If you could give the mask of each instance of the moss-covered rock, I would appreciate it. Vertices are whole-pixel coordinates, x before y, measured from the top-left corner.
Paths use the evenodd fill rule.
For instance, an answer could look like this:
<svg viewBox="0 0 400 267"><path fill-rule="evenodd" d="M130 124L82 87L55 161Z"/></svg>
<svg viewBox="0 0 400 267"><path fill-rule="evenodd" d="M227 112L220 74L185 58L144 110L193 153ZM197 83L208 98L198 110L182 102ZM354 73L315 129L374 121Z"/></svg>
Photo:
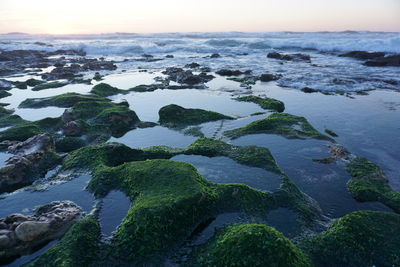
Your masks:
<svg viewBox="0 0 400 267"><path fill-rule="evenodd" d="M88 187L99 197L104 196L112 190L121 190L134 200L132 206L117 232L112 241L112 255L125 260L130 264L159 263L165 258L166 254L186 239L199 223L220 212L233 211L263 212L277 206L271 194L258 191L242 185L223 185L210 182L203 178L192 165L186 163L167 160L148 160L131 162L115 167L99 167L94 171L92 179Z"/></svg>
<svg viewBox="0 0 400 267"><path fill-rule="evenodd" d="M78 119L85 120L91 124L99 124L108 127L111 132L114 136L120 136L132 129L137 125L140 121L138 117L134 111L129 109L129 107L124 103L115 103L107 101L87 101L85 102L79 102L74 105L69 112L69 116Z"/></svg>
<svg viewBox="0 0 400 267"><path fill-rule="evenodd" d="M56 149L58 152L70 152L78 149L83 147L87 144L82 138L76 137L65 137L58 140L55 141Z"/></svg>
<svg viewBox="0 0 400 267"><path fill-rule="evenodd" d="M227 119L230 120L234 118L216 112L199 109L187 109L177 105L171 104L172 105L165 106L159 110L159 120L160 124L165 125L171 127L183 127L189 125L195 125L207 122Z"/></svg>
<svg viewBox="0 0 400 267"><path fill-rule="evenodd" d="M19 125L18 125L5 130L5 131L0 132L0 142L7 140L16 141L24 141L29 138L33 136L45 132L39 126L33 123L27 123Z"/></svg>
<svg viewBox="0 0 400 267"><path fill-rule="evenodd" d="M260 78L253 76L247 76L245 77L239 77L227 78L227 80L229 80L241 83L242 84L248 85L252 85L256 84L256 81Z"/></svg>
<svg viewBox="0 0 400 267"><path fill-rule="evenodd" d="M210 138L200 138L188 147L184 153L189 154L200 155L210 157L224 156L232 159L241 164L249 166L262 168L282 175L282 171L281 171L269 150L266 148L254 146L236 146L217 140Z"/></svg>
<svg viewBox="0 0 400 267"><path fill-rule="evenodd" d="M11 110L5 109L4 107L0 107L0 127L4 127L11 126L24 123L25 121L20 116L13 114L13 111Z"/></svg>
<svg viewBox="0 0 400 267"><path fill-rule="evenodd" d="M51 106L61 107L66 108L71 107L75 104L79 102L98 101L109 101L94 95L84 95L76 93L66 93L60 95L44 98L33 98L27 99L21 102L18 108L39 108Z"/></svg>
<svg viewBox="0 0 400 267"><path fill-rule="evenodd" d="M32 91L38 91L46 89L57 88L62 87L68 84L64 82L53 81L55 82L51 82L43 83L37 85L32 88Z"/></svg>
<svg viewBox="0 0 400 267"><path fill-rule="evenodd" d="M12 94L5 90L0 90L0 98L4 98L12 95Z"/></svg>
<svg viewBox="0 0 400 267"><path fill-rule="evenodd" d="M256 96L243 96L245 97L241 97L235 98L236 101L247 102L252 102L259 105L262 108L268 110L273 110L277 112L282 112L286 109L284 103L278 100L271 98L264 98Z"/></svg>
<svg viewBox="0 0 400 267"><path fill-rule="evenodd" d="M293 115L285 113L274 113L263 119L255 121L241 128L236 129L223 132L225 135L233 139L246 135L253 134L276 134L281 135L289 139L304 139L311 138L331 141L335 141L333 139L319 132L303 117Z"/></svg>
<svg viewBox="0 0 400 267"><path fill-rule="evenodd" d="M380 266L385 267L400 266L400 215L391 213L371 211L358 211L345 216L336 221L331 228L322 234L304 243L304 247L311 256L316 266L338 267L345 266L351 267L368 266Z"/></svg>
<svg viewBox="0 0 400 267"><path fill-rule="evenodd" d="M390 187L388 178L385 175L383 171L379 166L365 158L358 157L352 160L348 165L347 169L352 178L348 184L348 188L352 196L357 200L362 202L373 201L378 201L393 209L395 212L400 213L400 193L395 191Z"/></svg>
<svg viewBox="0 0 400 267"><path fill-rule="evenodd" d="M36 79L33 78L26 80L26 83L27 85L33 87L44 83L46 82L42 80L38 80Z"/></svg>
<svg viewBox="0 0 400 267"><path fill-rule="evenodd" d="M104 83L101 83L96 85L92 88L91 93L92 93L99 96L104 97L110 96L122 93L127 92L127 91L119 89L108 84Z"/></svg>
<svg viewBox="0 0 400 267"><path fill-rule="evenodd" d="M94 264L98 258L98 254L101 235L100 225L94 216L87 216L74 224L65 235L60 242L50 248L39 257L27 266L33 267L37 266L44 267L42 266L49 267L65 267L86 266L90 266Z"/></svg>
<svg viewBox="0 0 400 267"><path fill-rule="evenodd" d="M329 129L325 129L325 133L326 133L333 137L338 137L338 134L337 134L333 131Z"/></svg>
<svg viewBox="0 0 400 267"><path fill-rule="evenodd" d="M200 266L258 266L262 267L266 266L277 267L285 266L290 267L311 267L312 265L308 257L289 240L284 235L273 228L266 225L258 224L240 224L227 227L213 240L206 247L199 257L198 261Z"/></svg>

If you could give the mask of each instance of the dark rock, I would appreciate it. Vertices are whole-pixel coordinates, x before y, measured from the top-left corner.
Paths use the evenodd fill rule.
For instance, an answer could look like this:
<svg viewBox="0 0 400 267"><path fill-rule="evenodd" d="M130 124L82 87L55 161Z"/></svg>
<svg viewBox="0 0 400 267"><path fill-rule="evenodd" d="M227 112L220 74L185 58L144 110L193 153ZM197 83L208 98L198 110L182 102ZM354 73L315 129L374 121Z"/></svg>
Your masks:
<svg viewBox="0 0 400 267"><path fill-rule="evenodd" d="M277 80L281 77L279 75L269 74L262 74L259 78L261 82L267 82Z"/></svg>
<svg viewBox="0 0 400 267"><path fill-rule="evenodd" d="M302 92L307 93L313 93L320 92L319 90L307 87L305 87L301 89Z"/></svg>
<svg viewBox="0 0 400 267"><path fill-rule="evenodd" d="M174 58L174 55L167 55L164 57L169 58Z"/></svg>
<svg viewBox="0 0 400 267"><path fill-rule="evenodd" d="M220 54L216 53L213 54L209 57L212 58L219 58L222 56Z"/></svg>
<svg viewBox="0 0 400 267"><path fill-rule="evenodd" d="M251 74L251 70L243 71L243 72L239 70L222 69L218 71L215 72L219 75L224 76L238 76L244 74L246 75Z"/></svg>
<svg viewBox="0 0 400 267"><path fill-rule="evenodd" d="M385 56L385 53L381 52L376 52L358 51L352 51L342 54L340 54L339 57L349 57L353 58L366 60L367 59L372 59Z"/></svg>
<svg viewBox="0 0 400 267"><path fill-rule="evenodd" d="M293 54L283 54L275 52L272 52L267 55L268 58L272 58L280 60L293 61L305 61L310 62L311 60L310 56L308 55L303 54L299 53Z"/></svg>
<svg viewBox="0 0 400 267"><path fill-rule="evenodd" d="M185 68L192 68L192 69L200 67L200 64L193 62L194 63L187 64L186 63Z"/></svg>
<svg viewBox="0 0 400 267"><path fill-rule="evenodd" d="M164 74L168 75L170 80L180 83L185 84L198 84L207 82L213 79L215 77L213 76L202 73L198 75L193 74L192 72L188 70L186 71L181 68L171 67L166 69L163 73Z"/></svg>
<svg viewBox="0 0 400 267"><path fill-rule="evenodd" d="M52 52L48 52L47 54L48 56L61 55L79 56L86 56L86 52L85 51L80 49L80 50L71 49L69 50L57 50Z"/></svg>
<svg viewBox="0 0 400 267"><path fill-rule="evenodd" d="M395 55L389 56L384 57L376 58L372 60L368 61L364 63L367 66L400 66L400 54Z"/></svg>

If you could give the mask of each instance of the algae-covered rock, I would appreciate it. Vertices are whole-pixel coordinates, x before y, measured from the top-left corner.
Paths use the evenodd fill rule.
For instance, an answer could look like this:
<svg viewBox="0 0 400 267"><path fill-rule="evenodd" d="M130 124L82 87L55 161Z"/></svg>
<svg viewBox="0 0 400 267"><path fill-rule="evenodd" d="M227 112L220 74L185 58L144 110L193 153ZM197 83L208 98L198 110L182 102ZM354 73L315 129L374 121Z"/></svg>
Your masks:
<svg viewBox="0 0 400 267"><path fill-rule="evenodd" d="M281 135L289 139L304 139L311 138L324 140L333 141L331 138L319 132L303 117L293 115L285 113L274 113L263 119L255 121L241 128L236 129L223 132L225 135L233 139L246 135L253 134L276 134Z"/></svg>
<svg viewBox="0 0 400 267"><path fill-rule="evenodd" d="M24 141L29 138L33 136L38 134L43 133L43 131L38 125L31 123L26 123L24 124L18 125L1 132L0 133L0 141L10 140L13 141Z"/></svg>
<svg viewBox="0 0 400 267"><path fill-rule="evenodd" d="M56 150L59 152L70 152L78 149L85 146L86 144L86 142L82 139L78 137L72 137L66 136L68 137L65 137L56 141L55 143L56 147Z"/></svg>
<svg viewBox="0 0 400 267"><path fill-rule="evenodd" d="M188 147L184 153L189 154L200 155L210 157L224 156L232 159L241 164L249 166L262 168L276 173L281 174L282 172L276 163L270 151L266 148L254 146L237 146L231 145L221 141L210 138L200 138Z"/></svg>
<svg viewBox="0 0 400 267"><path fill-rule="evenodd" d="M238 224L226 228L213 240L206 247L199 256L198 261L200 266L258 266L262 267L266 266L277 267L311 267L312 265L308 257L289 240L284 235L273 228L266 225L258 224Z"/></svg>
<svg viewBox="0 0 400 267"><path fill-rule="evenodd" d="M4 107L0 107L0 127L4 127L11 126L24 123L25 121L20 116L13 114L13 111L11 110L5 109Z"/></svg>
<svg viewBox="0 0 400 267"><path fill-rule="evenodd" d="M149 263L160 263L172 249L188 238L198 224L216 214L229 211L264 212L277 206L271 194L258 191L242 185L223 185L210 182L203 178L192 165L186 163L167 160L148 160L131 162L114 167L100 167L95 170L91 181L88 187L98 197L104 196L112 190L120 190L134 200L131 208L122 223L112 241L112 255L125 260L131 265Z"/></svg>
<svg viewBox="0 0 400 267"><path fill-rule="evenodd" d="M363 202L372 201L378 201L393 209L395 212L400 213L400 193L395 191L390 187L388 179L383 171L379 166L365 158L357 157L348 164L348 171L352 177L352 178L348 184L348 188L352 196L357 200Z"/></svg>
<svg viewBox="0 0 400 267"><path fill-rule="evenodd" d="M104 97L110 96L122 93L127 92L127 91L122 90L105 83L101 83L96 85L92 88L91 93L92 93L99 96Z"/></svg>
<svg viewBox="0 0 400 267"><path fill-rule="evenodd" d="M391 213L372 211L358 211L345 216L337 220L330 229L318 236L307 241L304 246L311 256L316 266L327 267L339 267L346 266L350 267L369 266L380 266L385 267L400 266L400 215Z"/></svg>
<svg viewBox="0 0 400 267"><path fill-rule="evenodd" d="M55 81L53 82L42 83L37 85L32 88L32 91L38 91L46 89L57 88L62 87L68 84L65 82L61 82Z"/></svg>
<svg viewBox="0 0 400 267"><path fill-rule="evenodd" d="M189 125L194 125L212 121L222 120L226 119L230 120L234 118L216 112L199 109L187 109L177 105L171 104L172 105L165 106L159 110L159 120L160 124L166 125L172 127L181 127Z"/></svg>
<svg viewBox="0 0 400 267"><path fill-rule="evenodd" d="M38 266L59 267L92 266L98 260L101 235L100 225L94 216L90 215L76 222L69 230L61 240L60 242L50 248L39 257L29 264L28 266L33 267Z"/></svg>
<svg viewBox="0 0 400 267"><path fill-rule="evenodd" d="M268 110L273 110L277 112L282 112L286 109L284 103L278 100L271 98L264 98L256 96L243 96L245 97L239 97L234 99L237 101L248 102L252 102L259 105L262 108Z"/></svg>
<svg viewBox="0 0 400 267"><path fill-rule="evenodd" d="M20 103L19 108L39 108L51 106L62 107L66 108L71 107L75 104L79 102L98 101L108 101L105 99L99 97L95 95L84 95L76 93L67 93L59 95L45 98L30 98L25 100Z"/></svg>
<svg viewBox="0 0 400 267"><path fill-rule="evenodd" d="M63 115L63 119L64 123L70 122L78 119L87 121L87 123L94 124L98 124L102 125L106 127L110 130L113 135L117 136L121 136L126 132L134 128L140 121L135 112L128 107L125 103L115 103L107 101L89 101L85 102L79 102L75 104L72 108L65 111Z"/></svg>

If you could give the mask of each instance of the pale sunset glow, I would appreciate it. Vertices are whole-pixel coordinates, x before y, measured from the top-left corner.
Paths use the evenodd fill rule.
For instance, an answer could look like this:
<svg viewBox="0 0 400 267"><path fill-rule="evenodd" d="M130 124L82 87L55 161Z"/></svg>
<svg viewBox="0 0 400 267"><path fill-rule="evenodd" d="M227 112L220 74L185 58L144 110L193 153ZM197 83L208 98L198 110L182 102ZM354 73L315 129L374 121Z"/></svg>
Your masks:
<svg viewBox="0 0 400 267"><path fill-rule="evenodd" d="M76 0L64 1L41 0L37 1L25 0L0 0L0 33L16 32L60 34L82 33L128 32L147 33L159 32L232 31L331 31L354 30L389 31L400 31L400 1L396 0L287 0L251 0L247 1L237 0L206 0L202 1L186 0L176 0L168 1L158 0L136 1L119 0L109 1L88 1Z"/></svg>

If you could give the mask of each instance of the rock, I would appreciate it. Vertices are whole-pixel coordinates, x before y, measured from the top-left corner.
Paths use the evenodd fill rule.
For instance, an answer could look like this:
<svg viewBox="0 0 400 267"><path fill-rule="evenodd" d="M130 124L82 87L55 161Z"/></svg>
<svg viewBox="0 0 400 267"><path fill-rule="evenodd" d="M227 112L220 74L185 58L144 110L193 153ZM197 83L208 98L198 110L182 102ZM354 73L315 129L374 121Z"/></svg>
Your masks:
<svg viewBox="0 0 400 267"><path fill-rule="evenodd" d="M267 55L268 58L272 58L280 60L293 61L305 61L310 62L311 60L310 56L308 55L303 54L299 53L293 54L283 54L275 52L272 52Z"/></svg>
<svg viewBox="0 0 400 267"><path fill-rule="evenodd" d="M226 69L222 69L218 71L215 72L219 75L224 76L238 76L244 74L249 75L247 74L251 74L251 70L248 70L243 72L239 70L232 70Z"/></svg>
<svg viewBox="0 0 400 267"><path fill-rule="evenodd" d="M167 55L164 57L169 58L174 58L174 56L172 55Z"/></svg>
<svg viewBox="0 0 400 267"><path fill-rule="evenodd" d="M334 159L335 157L336 161L338 159L348 159L348 158L350 154L348 150L344 147L340 145L335 144L335 145L330 146L330 153Z"/></svg>
<svg viewBox="0 0 400 267"><path fill-rule="evenodd" d="M365 62L364 65L369 66L400 66L400 54L396 54L398 55L395 55L383 57L376 58L372 60Z"/></svg>
<svg viewBox="0 0 400 267"><path fill-rule="evenodd" d="M192 68L192 69L200 67L200 64L193 62L189 64L187 64L186 63L185 68Z"/></svg>
<svg viewBox="0 0 400 267"><path fill-rule="evenodd" d="M259 78L261 82L267 82L277 80L281 77L279 75L269 74L262 74Z"/></svg>
<svg viewBox="0 0 400 267"><path fill-rule="evenodd" d="M10 240L8 236L6 235L0 235L0 248L6 247L9 244Z"/></svg>
<svg viewBox="0 0 400 267"><path fill-rule="evenodd" d="M36 239L42 235L48 232L50 227L49 223L41 222L29 221L21 223L15 230L15 233L18 239L24 242L30 242Z"/></svg>
<svg viewBox="0 0 400 267"><path fill-rule="evenodd" d="M210 57L211 58L220 58L221 56L221 55L217 53L213 53Z"/></svg>
<svg viewBox="0 0 400 267"><path fill-rule="evenodd" d="M4 219L0 219L0 223L6 225L6 230L0 230L0 245L3 253L0 253L0 262L4 262L11 258L34 252L36 250L51 240L59 238L66 232L73 222L80 218L84 214L81 208L72 202L68 201L64 201L62 202L54 202L37 209L34 215L29 216L25 216L18 214L13 214Z"/></svg>
<svg viewBox="0 0 400 267"><path fill-rule="evenodd" d="M170 80L183 84L191 84L189 85L204 83L209 81L213 79L215 77L213 76L202 73L198 75L193 74L192 72L188 70L186 71L181 68L171 67L166 69L163 73L164 74L168 75Z"/></svg>
<svg viewBox="0 0 400 267"><path fill-rule="evenodd" d="M72 121L65 123L63 126L63 132L65 136L80 136L83 132L84 128L82 124L76 121Z"/></svg>
<svg viewBox="0 0 400 267"><path fill-rule="evenodd" d="M385 56L385 53L383 52L376 52L358 51L353 51L342 54L340 54L339 57L350 57L358 59L364 59L364 60L368 59L372 59Z"/></svg>
<svg viewBox="0 0 400 267"><path fill-rule="evenodd" d="M50 151L54 151L55 147L54 142L52 138L49 134L40 134L30 138L23 142L20 142L11 146L8 148L8 152L14 154L29 154L35 151L41 151L45 152Z"/></svg>
<svg viewBox="0 0 400 267"><path fill-rule="evenodd" d="M302 92L307 93L313 93L320 92L319 90L307 87L305 87L301 89Z"/></svg>
<svg viewBox="0 0 400 267"><path fill-rule="evenodd" d="M60 158L55 152L55 145L53 140L49 134L40 134L30 138L23 142L18 143L9 147L9 152L16 154L16 155L8 159L5 166L0 169L0 192L11 191L32 183L39 177L43 176L45 173L59 162Z"/></svg>

